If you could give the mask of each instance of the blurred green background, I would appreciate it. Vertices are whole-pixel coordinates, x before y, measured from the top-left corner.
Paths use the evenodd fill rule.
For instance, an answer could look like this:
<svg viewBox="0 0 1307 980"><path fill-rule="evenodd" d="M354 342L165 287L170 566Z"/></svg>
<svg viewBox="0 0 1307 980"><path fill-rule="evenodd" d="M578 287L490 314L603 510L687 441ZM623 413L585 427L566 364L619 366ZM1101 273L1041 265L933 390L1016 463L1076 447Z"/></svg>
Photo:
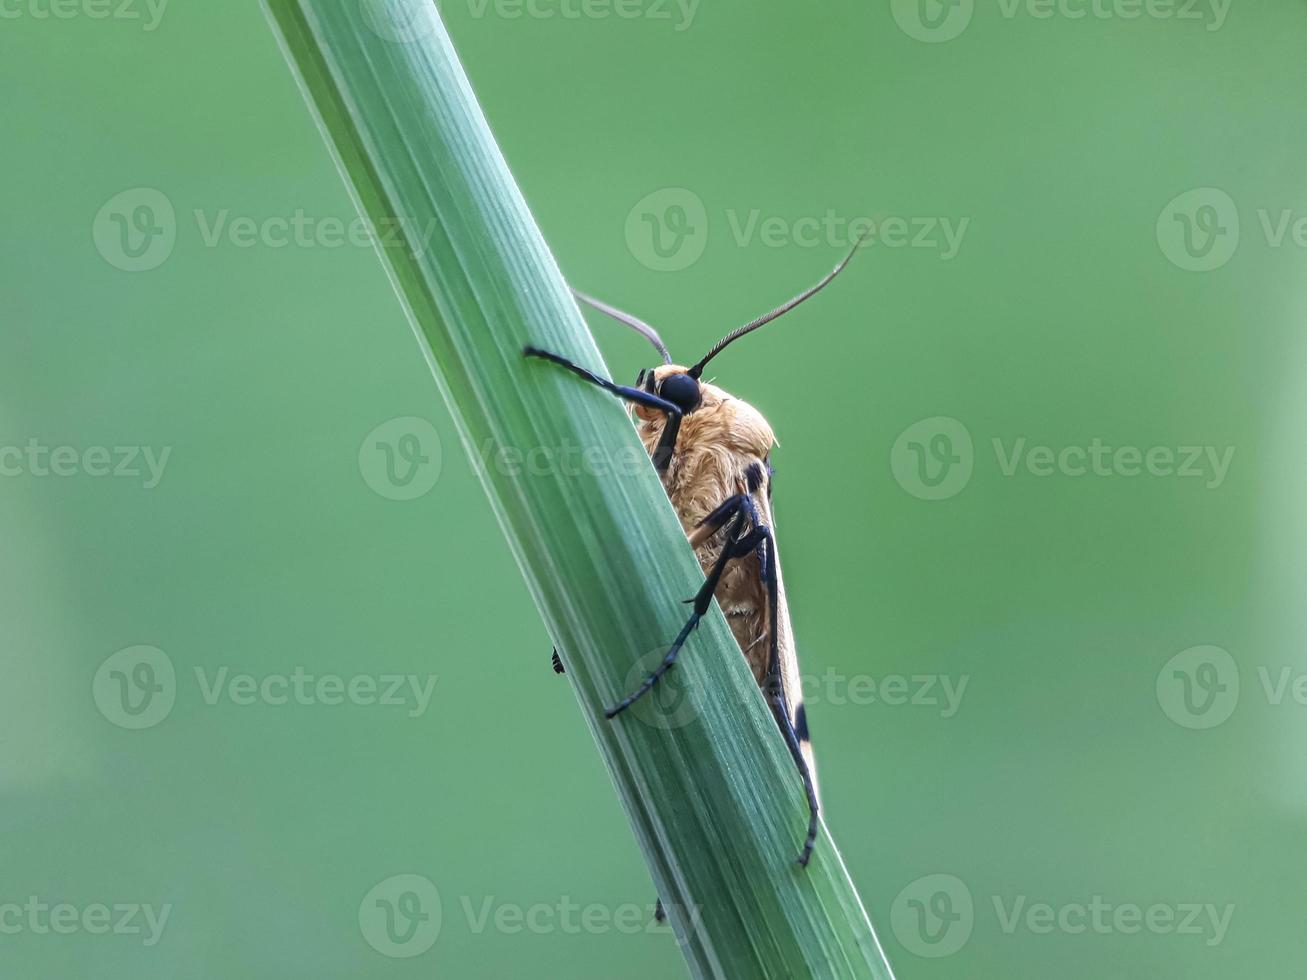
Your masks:
<svg viewBox="0 0 1307 980"><path fill-rule="evenodd" d="M875 238L828 293L715 362L718 382L758 406L775 426L778 524L830 824L901 978L1295 977L1304 954L1302 852L1307 841L1304 386L1307 349L1306 5L1298 0L1047 0L681 4L659 0L446 0L441 7L493 129L566 275L656 324L682 360L824 273L847 245L849 218L876 218ZM0 666L0 973L7 977L677 977L685 971L670 933L642 927L652 885L566 683L548 669L549 643L378 260L350 230L352 206L257 6L173 0L8 0L0 5L0 248ZM613 373L626 381L651 358L640 338L595 321ZM374 897L414 883L426 919L377 924ZM1097 444L1100 473L1080 465Z"/></svg>

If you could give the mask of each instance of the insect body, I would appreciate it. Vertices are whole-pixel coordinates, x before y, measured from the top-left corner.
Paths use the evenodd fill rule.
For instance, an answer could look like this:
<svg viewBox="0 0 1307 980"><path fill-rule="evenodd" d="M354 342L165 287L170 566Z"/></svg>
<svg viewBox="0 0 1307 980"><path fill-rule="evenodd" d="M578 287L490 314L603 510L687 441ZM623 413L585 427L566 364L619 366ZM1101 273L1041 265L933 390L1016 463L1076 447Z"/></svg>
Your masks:
<svg viewBox="0 0 1307 980"><path fill-rule="evenodd" d="M861 242L820 282L781 306L729 333L692 367L677 366L655 330L642 321L578 291L576 298L645 335L658 349L664 364L641 371L634 386L621 386L592 373L561 356L528 346L524 353L557 364L631 403L638 430L705 573L705 582L692 601L692 613L660 663L639 686L605 714L612 719L636 702L674 665L684 644L716 598L786 741L802 779L809 806L809 823L798 861L807 866L817 837L819 808L808 729L772 517L770 451L775 441L771 426L755 408L700 378L705 365L729 344L787 312L825 287L850 261ZM561 672L564 666L554 652L554 669Z"/></svg>

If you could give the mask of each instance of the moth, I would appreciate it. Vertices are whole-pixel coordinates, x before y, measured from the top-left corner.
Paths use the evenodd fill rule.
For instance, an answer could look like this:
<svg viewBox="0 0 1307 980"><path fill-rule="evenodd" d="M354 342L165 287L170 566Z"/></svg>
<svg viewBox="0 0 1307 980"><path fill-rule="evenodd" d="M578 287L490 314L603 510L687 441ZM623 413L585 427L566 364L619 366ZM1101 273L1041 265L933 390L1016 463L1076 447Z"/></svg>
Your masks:
<svg viewBox="0 0 1307 980"><path fill-rule="evenodd" d="M526 356L552 362L629 403L640 436L706 576L692 603L692 613L662 659L641 684L604 714L611 721L648 692L675 663L686 641L716 599L765 698L798 769L808 803L809 821L797 863L807 866L818 834L819 804L810 736L776 539L771 499L773 430L759 410L701 377L706 366L732 343L783 315L824 289L847 266L862 243L862 238L822 280L778 307L728 333L691 367L675 364L665 343L650 324L575 289L577 300L640 333L656 347L663 364L640 371L633 387L620 385L599 376L560 355L529 346L523 350ZM555 650L553 668L563 673L564 667Z"/></svg>

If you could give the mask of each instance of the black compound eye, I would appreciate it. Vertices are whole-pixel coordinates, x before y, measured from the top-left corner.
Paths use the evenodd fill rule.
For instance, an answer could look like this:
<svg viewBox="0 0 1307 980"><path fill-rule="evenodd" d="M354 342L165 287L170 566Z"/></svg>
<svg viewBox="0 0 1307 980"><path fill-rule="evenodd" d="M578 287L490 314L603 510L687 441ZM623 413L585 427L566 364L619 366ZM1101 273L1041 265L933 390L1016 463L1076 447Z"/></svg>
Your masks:
<svg viewBox="0 0 1307 980"><path fill-rule="evenodd" d="M699 405L701 398L699 382L687 374L679 373L668 375L659 385L658 394L666 400L676 405L685 413L691 412Z"/></svg>

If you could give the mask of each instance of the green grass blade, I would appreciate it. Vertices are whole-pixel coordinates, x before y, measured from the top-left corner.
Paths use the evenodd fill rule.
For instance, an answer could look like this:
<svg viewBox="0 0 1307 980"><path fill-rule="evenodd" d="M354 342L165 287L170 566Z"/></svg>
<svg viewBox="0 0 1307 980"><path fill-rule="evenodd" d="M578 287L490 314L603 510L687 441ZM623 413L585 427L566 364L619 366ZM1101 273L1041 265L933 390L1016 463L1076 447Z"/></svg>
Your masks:
<svg viewBox="0 0 1307 980"><path fill-rule="evenodd" d="M797 774L725 621L715 607L692 638L659 696L612 723L601 712L633 686L633 667L676 635L702 577L678 522L621 406L610 396L520 352L527 342L558 351L600 372L604 363L491 136L434 6L381 0L265 0L272 22L360 209L384 235L379 250L468 449L549 449L560 463L547 470L483 467L484 486L543 617L568 666L568 677L618 791L694 976L723 978L892 977L855 889L825 829L808 870L795 865L807 814ZM512 652L486 675L502 670L539 671L541 686L553 683L543 650ZM498 714L494 687L484 691L486 724L514 724Z"/></svg>

